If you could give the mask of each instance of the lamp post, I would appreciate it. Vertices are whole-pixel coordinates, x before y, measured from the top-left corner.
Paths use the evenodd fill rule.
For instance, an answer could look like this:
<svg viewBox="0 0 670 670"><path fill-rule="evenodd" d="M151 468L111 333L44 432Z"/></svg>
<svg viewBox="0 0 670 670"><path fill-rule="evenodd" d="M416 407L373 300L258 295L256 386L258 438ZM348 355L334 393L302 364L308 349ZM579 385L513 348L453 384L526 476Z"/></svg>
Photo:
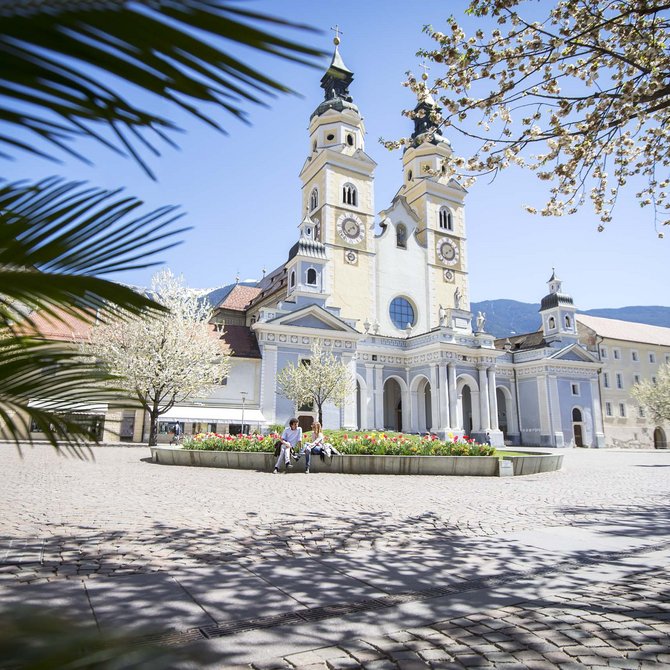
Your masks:
<svg viewBox="0 0 670 670"><path fill-rule="evenodd" d="M244 434L244 421L245 407L246 397L248 393L249 392L243 391L241 391L240 394L242 398L242 403L241 424L241 434Z"/></svg>

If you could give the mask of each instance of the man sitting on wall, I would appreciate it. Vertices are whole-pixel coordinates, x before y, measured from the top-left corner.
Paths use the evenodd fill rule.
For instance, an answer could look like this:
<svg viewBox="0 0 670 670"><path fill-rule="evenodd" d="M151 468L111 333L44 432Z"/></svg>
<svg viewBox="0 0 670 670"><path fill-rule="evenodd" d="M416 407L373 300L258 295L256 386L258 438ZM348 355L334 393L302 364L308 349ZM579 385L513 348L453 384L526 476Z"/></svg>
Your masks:
<svg viewBox="0 0 670 670"><path fill-rule="evenodd" d="M299 450L302 446L302 429L298 425L298 420L292 417L289 421L289 426L283 432L281 438L281 445L278 459L277 459L273 473L278 473L283 460L285 468L287 470L292 467L291 460L291 454L293 449Z"/></svg>

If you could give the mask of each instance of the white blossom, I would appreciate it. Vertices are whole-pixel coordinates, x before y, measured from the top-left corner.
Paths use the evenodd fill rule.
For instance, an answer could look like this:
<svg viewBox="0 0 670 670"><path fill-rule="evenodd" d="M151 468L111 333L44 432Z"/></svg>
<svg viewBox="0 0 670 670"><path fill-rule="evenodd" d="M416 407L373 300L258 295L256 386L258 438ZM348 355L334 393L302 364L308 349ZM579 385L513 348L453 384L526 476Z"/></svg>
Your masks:
<svg viewBox="0 0 670 670"><path fill-rule="evenodd" d="M228 374L230 351L220 340L221 336L210 323L211 307L207 302L185 287L181 279L176 277L168 270L158 273L152 280L152 298L170 310L164 314L130 317L96 325L85 348L86 352L94 356L113 374L120 378L118 383L148 411L151 421L150 444L155 444L157 418L176 404L193 397L207 395Z"/></svg>

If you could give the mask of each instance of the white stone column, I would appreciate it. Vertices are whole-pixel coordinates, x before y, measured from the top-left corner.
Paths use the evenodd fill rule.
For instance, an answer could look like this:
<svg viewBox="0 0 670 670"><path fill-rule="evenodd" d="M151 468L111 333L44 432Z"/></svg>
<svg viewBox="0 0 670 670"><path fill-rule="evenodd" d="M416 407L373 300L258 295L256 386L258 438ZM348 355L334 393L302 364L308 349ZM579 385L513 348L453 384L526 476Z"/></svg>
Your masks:
<svg viewBox="0 0 670 670"><path fill-rule="evenodd" d="M457 429L462 428L458 412L458 397L457 388L455 367L454 363L451 362L447 364L447 371L449 395L449 404L450 426L453 429Z"/></svg>
<svg viewBox="0 0 670 670"><path fill-rule="evenodd" d="M450 418L449 404L450 398L450 390L448 387L448 381L446 365L445 363L440 363L438 368L439 384L439 397L440 415L439 432L445 432L451 426Z"/></svg>
<svg viewBox="0 0 670 670"><path fill-rule="evenodd" d="M438 381L438 364L435 363L430 366L431 401L430 409L431 415L430 427L427 422L426 420L426 429L435 432L440 429L441 423L440 397L441 391Z"/></svg>
<svg viewBox="0 0 670 670"><path fill-rule="evenodd" d="M605 440L602 410L600 395L600 390L597 378L592 378L590 381L590 385L592 400L592 409L594 426L595 440L595 446L599 448L606 447Z"/></svg>
<svg viewBox="0 0 670 670"><path fill-rule="evenodd" d="M548 375L549 399L549 413L552 429L553 444L557 447L563 447L565 442L564 434L562 429L560 401L557 376L553 374Z"/></svg>
<svg viewBox="0 0 670 670"><path fill-rule="evenodd" d="M496 373L494 367L489 367L487 371L488 379L489 404L490 412L490 428L493 430L499 430L497 401L496 388Z"/></svg>
<svg viewBox="0 0 670 670"><path fill-rule="evenodd" d="M374 426L375 430L383 430L384 426L384 407L383 384L383 365L375 365L374 376L375 413L374 422Z"/></svg>
<svg viewBox="0 0 670 670"><path fill-rule="evenodd" d="M266 421L271 424L276 422L276 385L277 363L277 349L276 345L269 345L265 344L262 350L262 365L260 389L260 405L262 413Z"/></svg>
<svg viewBox="0 0 670 670"><path fill-rule="evenodd" d="M551 438L551 433L550 410L548 392L548 383L546 374L541 374L537 376L538 399L540 426L540 436L541 446L550 446L554 443Z"/></svg>
<svg viewBox="0 0 670 670"><path fill-rule="evenodd" d="M364 425L360 428L371 429L375 426L375 408L376 398L374 380L374 364L365 364L366 374L367 396L365 400L365 413L362 419Z"/></svg>
<svg viewBox="0 0 670 670"><path fill-rule="evenodd" d="M479 386L480 428L483 431L491 429L490 421L489 400L489 395L487 379L487 370L483 367L478 367Z"/></svg>
<svg viewBox="0 0 670 670"><path fill-rule="evenodd" d="M351 392L345 401L343 408L343 420L342 427L354 431L357 427L357 408L356 404L357 400L356 383L356 363L353 354L347 353L343 353L341 357L342 363L346 365L354 382L353 387Z"/></svg>

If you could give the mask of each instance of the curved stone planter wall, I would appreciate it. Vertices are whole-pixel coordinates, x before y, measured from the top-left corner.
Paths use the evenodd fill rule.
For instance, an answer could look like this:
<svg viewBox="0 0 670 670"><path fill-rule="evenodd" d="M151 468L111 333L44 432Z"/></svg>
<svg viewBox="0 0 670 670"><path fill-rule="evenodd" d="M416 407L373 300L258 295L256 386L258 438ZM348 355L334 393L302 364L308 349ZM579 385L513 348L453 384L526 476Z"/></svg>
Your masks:
<svg viewBox="0 0 670 670"><path fill-rule="evenodd" d="M453 456L392 456L342 455L323 461L317 456L312 458L310 469L313 473L326 472L357 474L451 475L456 476L499 476L499 457ZM177 447L151 446L152 460L157 463L173 465L260 470L271 472L276 460L273 454L262 452L238 452L187 450ZM530 474L557 470L561 468L563 456L550 454L530 454L526 456L511 456L506 458L514 463L514 475ZM304 467L304 460L294 467L293 472L301 472Z"/></svg>

